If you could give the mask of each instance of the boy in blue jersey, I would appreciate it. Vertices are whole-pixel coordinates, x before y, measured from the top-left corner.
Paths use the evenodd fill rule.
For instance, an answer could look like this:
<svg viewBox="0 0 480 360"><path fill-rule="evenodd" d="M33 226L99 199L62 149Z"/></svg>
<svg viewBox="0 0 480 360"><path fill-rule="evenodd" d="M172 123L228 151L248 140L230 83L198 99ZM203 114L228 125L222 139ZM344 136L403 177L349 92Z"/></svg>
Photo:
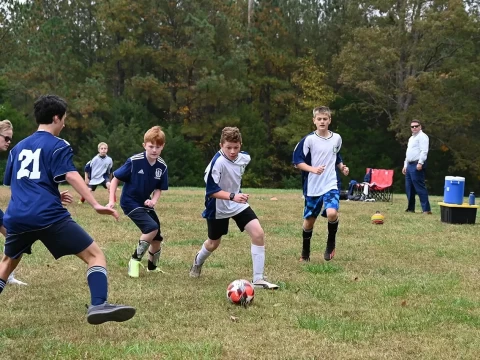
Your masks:
<svg viewBox="0 0 480 360"><path fill-rule="evenodd" d="M165 144L165 135L160 126L154 126L145 133L143 146L145 151L129 158L122 167L114 171L110 187L110 200L107 207L113 208L115 204L115 193L120 181L124 182L120 200L120 205L125 214L132 220L142 233L137 246L132 255L128 267L128 276L138 279L142 258L148 249L149 254L147 272L163 272L158 267L161 251L161 243L163 239L160 228L160 222L154 208L164 190L168 190L168 172L166 163L160 156Z"/></svg>
<svg viewBox="0 0 480 360"><path fill-rule="evenodd" d="M87 280L91 295L91 303L87 312L87 321L91 324L99 324L109 321L126 321L135 315L134 307L106 303L108 287L105 255L100 248L86 232L71 218L70 214L62 205L62 201L71 202L72 197L66 192L59 193L58 183L66 181L100 214L110 215L117 219L119 215L115 210L102 206L96 201L73 164L73 151L69 143L57 137L65 125L67 103L56 95L46 95L38 98L34 105L35 118L38 125L38 131L21 141L11 150L5 170L4 185L11 185L11 199L4 217L4 224L7 230L4 256L0 264L0 294L4 288L7 277L17 267L24 253L30 254L33 243L39 239L56 259L66 255L76 255L88 265Z"/></svg>
<svg viewBox="0 0 480 360"><path fill-rule="evenodd" d="M111 180L111 176L113 164L113 160L107 155L108 149L108 145L104 142L100 142L98 145L98 154L91 160L86 164L84 168L85 174L85 182L92 192L96 190L97 186L102 186L109 191L110 187ZM82 197L79 202L79 204L84 203L85 199Z"/></svg>
<svg viewBox="0 0 480 360"><path fill-rule="evenodd" d="M335 256L336 234L338 227L339 192L337 185L337 177L335 167L336 165L344 175L348 175L349 169L343 163L338 154L342 144L342 140L339 134L334 133L328 129L331 122L331 114L329 108L324 106L313 109L313 122L317 129L305 137L296 145L293 154L293 164L302 171L302 178L303 192L305 200L303 228L303 245L300 261L310 261L310 243L315 222L319 214L328 218L328 234L324 258L327 262Z"/></svg>
<svg viewBox="0 0 480 360"><path fill-rule="evenodd" d="M227 127L222 130L220 145L221 150L215 155L206 169L204 179L206 183L205 209L202 215L207 220L208 238L196 255L189 273L191 277L199 277L205 260L219 247L222 236L228 234L229 219L233 218L241 232L247 231L251 239L251 253L253 265L253 286L269 289L277 289L278 285L266 281L264 277L265 247L264 232L256 215L247 202L250 195L241 192L241 179L247 166L251 159L249 154L241 151L242 139L239 129L235 127Z"/></svg>

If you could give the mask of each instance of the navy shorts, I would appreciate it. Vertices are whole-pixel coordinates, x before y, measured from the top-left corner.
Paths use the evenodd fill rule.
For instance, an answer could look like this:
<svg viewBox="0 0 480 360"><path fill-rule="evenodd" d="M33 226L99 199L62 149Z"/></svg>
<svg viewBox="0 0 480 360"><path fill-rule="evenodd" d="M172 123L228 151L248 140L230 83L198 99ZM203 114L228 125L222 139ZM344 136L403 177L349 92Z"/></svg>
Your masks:
<svg viewBox="0 0 480 360"><path fill-rule="evenodd" d="M326 209L332 208L338 211L339 207L339 192L337 189L333 189L320 196L311 197L309 196L305 196L304 219L311 217L317 218L321 211L322 211L321 216L326 218ZM323 205L323 212L322 210Z"/></svg>
<svg viewBox="0 0 480 360"><path fill-rule="evenodd" d="M160 222L158 217L154 209L138 208L129 213L128 216L142 232L142 234L147 234L157 229L157 234L153 240L162 241L163 237L161 236L160 227Z"/></svg>
<svg viewBox="0 0 480 360"><path fill-rule="evenodd" d="M212 240L218 240L224 235L228 234L229 222L230 217L223 219L207 219L208 234L208 238ZM242 233L244 231L246 226L249 222L258 218L255 213L251 207L249 207L244 210L231 218L236 222L237 226Z"/></svg>
<svg viewBox="0 0 480 360"><path fill-rule="evenodd" d="M3 223L4 213L0 208L0 226L3 226Z"/></svg>
<svg viewBox="0 0 480 360"><path fill-rule="evenodd" d="M105 179L102 183L94 185L90 185L89 183L88 187L93 191L95 191L98 185L99 186L103 186L106 190L107 188L106 182L110 182Z"/></svg>
<svg viewBox="0 0 480 360"><path fill-rule="evenodd" d="M4 253L9 257L14 259L20 257L23 253L31 254L31 246L39 239L56 259L66 255L75 255L81 252L90 246L94 241L87 232L74 221L70 216L45 228L18 234L7 234Z"/></svg>

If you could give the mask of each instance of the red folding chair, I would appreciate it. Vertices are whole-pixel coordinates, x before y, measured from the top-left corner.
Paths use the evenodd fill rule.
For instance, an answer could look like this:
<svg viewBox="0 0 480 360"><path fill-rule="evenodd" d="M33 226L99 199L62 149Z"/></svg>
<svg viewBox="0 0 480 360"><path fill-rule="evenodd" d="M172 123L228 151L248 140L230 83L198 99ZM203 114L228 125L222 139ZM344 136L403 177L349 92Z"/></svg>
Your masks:
<svg viewBox="0 0 480 360"><path fill-rule="evenodd" d="M371 169L371 180L369 185L370 189L370 196L376 200L374 201L382 201L386 202L391 201L393 202L393 182L394 170L378 169ZM367 174L370 170L370 168L366 168Z"/></svg>

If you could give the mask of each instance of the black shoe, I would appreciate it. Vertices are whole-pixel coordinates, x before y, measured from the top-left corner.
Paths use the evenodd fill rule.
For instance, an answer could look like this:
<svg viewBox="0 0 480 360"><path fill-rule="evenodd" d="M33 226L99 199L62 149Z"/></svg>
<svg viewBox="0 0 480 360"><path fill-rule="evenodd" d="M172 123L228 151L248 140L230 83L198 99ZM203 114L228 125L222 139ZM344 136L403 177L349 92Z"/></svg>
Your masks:
<svg viewBox="0 0 480 360"><path fill-rule="evenodd" d="M406 209L405 212L408 212L415 213L415 210Z"/></svg>
<svg viewBox="0 0 480 360"><path fill-rule="evenodd" d="M87 312L87 320L89 324L97 325L108 321L121 322L126 321L130 319L134 316L136 311L133 307L122 305L114 305L106 302L100 305L90 305Z"/></svg>

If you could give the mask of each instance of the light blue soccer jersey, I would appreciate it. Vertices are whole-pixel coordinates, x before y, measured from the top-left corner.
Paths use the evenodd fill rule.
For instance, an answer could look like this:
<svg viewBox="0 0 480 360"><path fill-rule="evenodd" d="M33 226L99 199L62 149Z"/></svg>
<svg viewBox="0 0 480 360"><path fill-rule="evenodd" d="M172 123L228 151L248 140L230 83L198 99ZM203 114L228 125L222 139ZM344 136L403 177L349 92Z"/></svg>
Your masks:
<svg viewBox="0 0 480 360"><path fill-rule="evenodd" d="M238 214L250 206L247 204L242 204L232 201L213 198L211 195L222 190L231 193L241 193L241 180L246 167L249 163L251 159L249 154L245 152L240 152L234 161L230 160L220 149L213 158L205 171L204 179L206 184L205 209L202 216L208 219L218 219L229 218Z"/></svg>
<svg viewBox="0 0 480 360"><path fill-rule="evenodd" d="M342 145L342 140L340 135L329 131L329 137L322 137L313 132L304 137L296 146L293 153L293 164L296 165L303 163L315 167L326 165L325 171L320 175L309 172L302 171L302 176L303 194L306 196L320 196L333 189L337 189L336 162L337 157Z"/></svg>
<svg viewBox="0 0 480 360"><path fill-rule="evenodd" d="M138 208L147 208L143 203L149 199L153 191L157 189L162 190L168 190L168 172L167 165L161 157L158 157L154 165L150 165L146 156L145 152L130 157L119 169L115 170L113 174L116 178L124 183L121 196L120 203L123 211L127 215L132 211Z"/></svg>
<svg viewBox="0 0 480 360"><path fill-rule="evenodd" d="M16 234L41 229L67 218L70 214L61 203L60 193L58 189L58 184L64 181L68 172L77 171L73 163L73 150L68 142L45 131L38 131L17 144L10 152L5 171L4 184L11 186L11 198L4 219L4 224L9 234Z"/></svg>
<svg viewBox="0 0 480 360"><path fill-rule="evenodd" d="M89 185L98 185L102 183L108 178L112 170L113 162L111 158L107 155L103 157L97 154L94 158L87 163L84 169L88 174L89 178Z"/></svg>

